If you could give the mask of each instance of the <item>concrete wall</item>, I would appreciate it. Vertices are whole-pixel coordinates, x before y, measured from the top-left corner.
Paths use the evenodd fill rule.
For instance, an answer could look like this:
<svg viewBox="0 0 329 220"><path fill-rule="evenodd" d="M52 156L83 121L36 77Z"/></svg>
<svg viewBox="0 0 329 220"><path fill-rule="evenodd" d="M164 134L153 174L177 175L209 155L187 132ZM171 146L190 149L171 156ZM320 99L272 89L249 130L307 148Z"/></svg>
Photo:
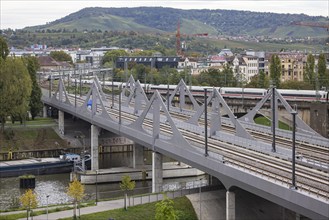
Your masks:
<svg viewBox="0 0 329 220"><path fill-rule="evenodd" d="M311 105L310 112L310 116L311 114L310 121L310 126L316 131L323 136L329 138L329 104L327 103L314 103Z"/></svg>

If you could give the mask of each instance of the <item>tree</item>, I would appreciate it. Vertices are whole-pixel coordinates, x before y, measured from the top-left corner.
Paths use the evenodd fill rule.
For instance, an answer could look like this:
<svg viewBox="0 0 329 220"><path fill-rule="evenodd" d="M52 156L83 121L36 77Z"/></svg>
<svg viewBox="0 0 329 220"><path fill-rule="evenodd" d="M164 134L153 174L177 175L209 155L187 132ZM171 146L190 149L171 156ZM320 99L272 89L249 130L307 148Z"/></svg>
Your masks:
<svg viewBox="0 0 329 220"><path fill-rule="evenodd" d="M1 67L0 76L0 92L1 96L0 101L0 121L2 125L2 131L4 131L4 125L8 116L18 117L25 121L26 112L27 114L29 104L29 100L31 93L32 88L31 84L31 80L27 69L21 58L9 57L4 61L0 62Z"/></svg>
<svg viewBox="0 0 329 220"><path fill-rule="evenodd" d="M280 88L280 84L281 72L281 62L279 57L277 56L279 55L273 55L270 62L270 77L272 81L273 86L276 86L276 88Z"/></svg>
<svg viewBox="0 0 329 220"><path fill-rule="evenodd" d="M23 208L27 210L27 219L29 219L29 214L32 209L37 207L37 198L36 194L31 190L33 189L29 189L20 197L20 201L22 204Z"/></svg>
<svg viewBox="0 0 329 220"><path fill-rule="evenodd" d="M135 181L132 181L130 176L126 175L124 176L122 176L122 180L120 184L120 188L123 192L124 191L125 196L124 197L124 205L126 211L127 209L127 195L129 190L133 190L135 187Z"/></svg>
<svg viewBox="0 0 329 220"><path fill-rule="evenodd" d="M328 89L329 85L329 77L328 73L326 69L326 59L324 54L320 54L319 56L318 65L318 72L319 86L320 88L325 87Z"/></svg>
<svg viewBox="0 0 329 220"><path fill-rule="evenodd" d="M113 50L106 52L102 60L102 64L105 65L106 63L110 63L108 64L106 65L108 66L112 66L112 63L115 62L117 57L124 56L128 56L128 53L124 50Z"/></svg>
<svg viewBox="0 0 329 220"><path fill-rule="evenodd" d="M304 81L310 83L312 86L313 84L313 90L315 87L315 60L313 55L311 54L310 53L307 57L306 67L305 70L304 77Z"/></svg>
<svg viewBox="0 0 329 220"><path fill-rule="evenodd" d="M142 64L137 64L133 67L132 71L136 77L135 79L140 81L141 83L145 83L146 81L147 76L150 71L151 70L144 65Z"/></svg>
<svg viewBox="0 0 329 220"><path fill-rule="evenodd" d="M268 88L269 86L269 81L268 76L266 76L264 71L262 70L260 70L258 79L258 88Z"/></svg>
<svg viewBox="0 0 329 220"><path fill-rule="evenodd" d="M68 54L63 51L51 51L50 54L51 57L57 61L65 61L69 63L73 64L72 57Z"/></svg>
<svg viewBox="0 0 329 220"><path fill-rule="evenodd" d="M281 85L281 89L288 89L305 90L312 90L313 88L313 87L310 83L306 82L291 80L290 80L283 82Z"/></svg>
<svg viewBox="0 0 329 220"><path fill-rule="evenodd" d="M76 219L76 213L77 205L82 199L85 196L84 191L85 190L83 185L75 178L74 178L73 182L70 183L67 191L68 197L69 195L72 199L73 197L74 207L74 214L73 218Z"/></svg>
<svg viewBox="0 0 329 220"><path fill-rule="evenodd" d="M156 203L155 208L155 219L158 220L177 220L178 218L178 217L174 209L174 201L170 199L165 195L164 196L165 198L160 202Z"/></svg>
<svg viewBox="0 0 329 220"><path fill-rule="evenodd" d="M142 50L140 51L136 51L132 53L132 56L151 56L155 53L157 52L154 50Z"/></svg>
<svg viewBox="0 0 329 220"><path fill-rule="evenodd" d="M250 82L245 86L248 88L259 88L259 80L260 76L259 75L255 75L251 77Z"/></svg>
<svg viewBox="0 0 329 220"><path fill-rule="evenodd" d="M225 64L223 70L221 72L222 77L224 78L224 82L225 86L236 86L237 82L234 78L233 76L233 72L232 68L229 64Z"/></svg>
<svg viewBox="0 0 329 220"><path fill-rule="evenodd" d="M9 54L9 49L7 43L3 37L0 37L0 55L3 60L7 59L6 58Z"/></svg>
<svg viewBox="0 0 329 220"><path fill-rule="evenodd" d="M41 97L42 95L41 90L37 82L36 74L39 67L39 64L36 58L34 57L29 57L24 60L27 66L28 71L32 82L32 89L29 104L30 111L32 118L33 121L36 115L42 110L43 105L41 101Z"/></svg>

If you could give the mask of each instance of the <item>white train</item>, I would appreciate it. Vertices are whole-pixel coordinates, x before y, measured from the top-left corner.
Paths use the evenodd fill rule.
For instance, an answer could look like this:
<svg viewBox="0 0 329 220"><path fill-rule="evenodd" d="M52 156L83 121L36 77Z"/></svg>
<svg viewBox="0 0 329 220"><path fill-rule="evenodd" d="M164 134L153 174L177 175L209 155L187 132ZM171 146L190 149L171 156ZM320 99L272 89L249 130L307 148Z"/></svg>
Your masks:
<svg viewBox="0 0 329 220"><path fill-rule="evenodd" d="M190 90L193 95L198 96L204 96L204 89L207 88L209 94L213 88L217 89L223 97L237 98L242 99L240 98L253 99L260 99L268 93L268 89L250 88L226 87L209 87L195 86L191 86ZM318 96L315 90L302 90L282 89L278 89L278 91L286 100L307 101L315 101L328 102L328 91L318 91ZM168 88L167 89L168 85L150 85L148 91L157 90L161 93L166 93ZM175 89L177 85L169 85L169 92Z"/></svg>
<svg viewBox="0 0 329 220"><path fill-rule="evenodd" d="M204 96L204 89L206 88L208 90L208 94L212 92L213 88L217 89L223 97L235 98L256 99L260 99L268 93L268 89L250 88L226 87L216 87L194 86L187 86L191 92L195 96ZM328 91L318 91L318 96L315 90L302 90L282 89L278 89L278 91L286 100L307 101L315 101L328 102ZM147 93L157 90L162 94L166 94L168 90L168 85L164 84L157 85L149 84L142 84L141 85ZM124 87L126 83L118 82L113 82L114 87L118 88L119 86ZM177 85L169 85L169 92L171 92L175 89ZM94 80L85 80L85 79L81 81L84 84L90 84ZM112 81L104 81L106 82L101 82L101 84L105 83L106 86L112 86Z"/></svg>

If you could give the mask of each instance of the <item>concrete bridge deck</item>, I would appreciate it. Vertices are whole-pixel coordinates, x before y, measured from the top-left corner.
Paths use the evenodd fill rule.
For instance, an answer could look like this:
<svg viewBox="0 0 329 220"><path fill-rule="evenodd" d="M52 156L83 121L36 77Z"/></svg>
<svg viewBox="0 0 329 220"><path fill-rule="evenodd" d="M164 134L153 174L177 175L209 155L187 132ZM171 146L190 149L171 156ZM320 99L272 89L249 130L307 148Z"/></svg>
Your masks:
<svg viewBox="0 0 329 220"><path fill-rule="evenodd" d="M291 183L289 152L281 154L277 152L261 151L262 146L257 150L245 147L243 143L253 143L252 138L238 120L231 119L235 127L235 134L226 134L218 131L220 124L211 124L209 128L203 130L205 134L201 131L202 126L198 124L192 125L171 116L160 96L156 93L150 100L146 100L137 82L136 86L127 99L128 101L135 96L134 108L123 105L121 98L118 103L106 104L106 98L102 94L100 85L96 80L92 85L86 99L72 105L72 98L69 98L61 81L57 92L51 97L43 97L44 103L55 108L59 109L59 126L64 133L64 112L68 113L91 123L91 145L94 163L93 170L97 170L98 148L98 136L101 129L109 131L128 138L138 144L153 150L152 179L152 187L156 190L160 190L162 175L162 154L190 165L218 178L227 189L226 219L235 219L235 202L234 189L241 188L310 218L321 219L329 218L329 189L327 180L329 176L327 172L311 168L304 165L297 166L297 174L301 177L297 177L297 187ZM213 106L224 107L231 114L227 106L218 94L212 98L208 97L207 103L214 99ZM95 104L88 108L87 103L91 96ZM211 121L221 120L215 114ZM203 114L203 110L199 107L196 114ZM263 145L263 149L267 148L266 143L256 140ZM323 146L324 154L329 149ZM223 140L223 137L227 138L231 141ZM308 136L311 142L313 136ZM239 138L239 142L234 141ZM144 102L145 106L140 105ZM315 134L314 139L318 138Z"/></svg>

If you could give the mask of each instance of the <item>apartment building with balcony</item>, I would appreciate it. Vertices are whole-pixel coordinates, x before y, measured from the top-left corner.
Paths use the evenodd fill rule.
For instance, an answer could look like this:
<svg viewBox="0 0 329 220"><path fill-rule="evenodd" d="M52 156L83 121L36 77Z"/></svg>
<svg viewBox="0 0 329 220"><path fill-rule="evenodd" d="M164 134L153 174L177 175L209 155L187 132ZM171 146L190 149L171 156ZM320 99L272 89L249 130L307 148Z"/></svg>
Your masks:
<svg viewBox="0 0 329 220"><path fill-rule="evenodd" d="M281 82L289 81L290 80L299 81L303 81L304 77L304 73L306 64L306 59L307 59L306 55L302 54L279 54L279 57L281 61L281 69L282 73L281 78Z"/></svg>

